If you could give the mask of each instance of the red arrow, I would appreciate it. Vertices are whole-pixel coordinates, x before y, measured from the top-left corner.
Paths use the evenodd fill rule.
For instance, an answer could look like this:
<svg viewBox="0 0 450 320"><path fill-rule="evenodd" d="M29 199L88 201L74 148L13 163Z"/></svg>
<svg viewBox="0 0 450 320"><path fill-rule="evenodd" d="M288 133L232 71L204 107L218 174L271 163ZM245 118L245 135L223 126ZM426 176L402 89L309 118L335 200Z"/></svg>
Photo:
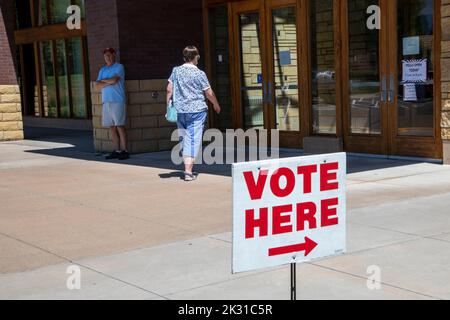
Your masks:
<svg viewBox="0 0 450 320"><path fill-rule="evenodd" d="M318 245L317 243L307 237L305 237L305 243L300 244L296 245L282 247L269 249L269 257L295 253L305 251L304 256L307 257Z"/></svg>

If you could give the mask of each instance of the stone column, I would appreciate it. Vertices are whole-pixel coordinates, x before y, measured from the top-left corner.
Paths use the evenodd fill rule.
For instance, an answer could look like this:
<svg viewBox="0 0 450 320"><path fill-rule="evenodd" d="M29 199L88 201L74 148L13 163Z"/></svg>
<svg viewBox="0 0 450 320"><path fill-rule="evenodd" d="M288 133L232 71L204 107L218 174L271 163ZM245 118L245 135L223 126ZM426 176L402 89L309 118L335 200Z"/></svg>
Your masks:
<svg viewBox="0 0 450 320"><path fill-rule="evenodd" d="M0 85L0 141L20 140L24 138L23 129L22 115L21 110L21 105L20 90L18 85Z"/></svg>
<svg viewBox="0 0 450 320"><path fill-rule="evenodd" d="M442 91L442 119L441 124L442 128L443 152L444 164L450 165L450 0L442 0L441 14L442 18L442 37L441 60L441 69Z"/></svg>
<svg viewBox="0 0 450 320"><path fill-rule="evenodd" d="M126 80L127 109L127 125L128 145L130 153L141 153L171 150L176 143L171 141L172 134L175 129L174 124L169 123L165 120L166 106L165 102L167 81L166 79L158 80ZM92 83L91 90L93 113L94 141L96 152L109 152L113 151L113 147L109 129L102 127L101 120L102 111L101 94Z"/></svg>
<svg viewBox="0 0 450 320"><path fill-rule="evenodd" d="M18 85L17 79L15 62L14 58L15 50L12 39L14 27L14 10L13 2L9 0L0 0L0 141L17 140L24 139L21 109L21 100L20 89Z"/></svg>

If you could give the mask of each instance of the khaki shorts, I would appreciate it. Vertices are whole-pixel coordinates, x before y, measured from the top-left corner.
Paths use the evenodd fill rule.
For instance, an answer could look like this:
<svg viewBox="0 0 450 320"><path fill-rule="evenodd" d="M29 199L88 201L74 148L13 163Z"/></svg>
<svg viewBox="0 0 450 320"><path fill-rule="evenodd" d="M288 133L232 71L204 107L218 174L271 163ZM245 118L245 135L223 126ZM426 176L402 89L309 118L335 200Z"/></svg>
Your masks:
<svg viewBox="0 0 450 320"><path fill-rule="evenodd" d="M126 108L125 104L121 103L104 103L103 106L102 119L102 123L103 127L124 126L126 125Z"/></svg>

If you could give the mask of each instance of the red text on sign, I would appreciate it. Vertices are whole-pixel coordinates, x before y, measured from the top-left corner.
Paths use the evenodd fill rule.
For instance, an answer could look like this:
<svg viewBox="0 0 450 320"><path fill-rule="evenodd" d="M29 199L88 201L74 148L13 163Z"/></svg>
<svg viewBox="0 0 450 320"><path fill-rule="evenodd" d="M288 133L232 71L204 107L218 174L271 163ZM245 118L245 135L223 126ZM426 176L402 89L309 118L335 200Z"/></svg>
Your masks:
<svg viewBox="0 0 450 320"><path fill-rule="evenodd" d="M256 231L259 230L259 237L265 237L271 235L280 235L295 232L300 232L306 230L306 225L308 225L308 230L313 230L319 227L330 227L339 224L337 208L340 202L338 198L324 199L320 203L320 208L313 202L300 203L293 205L274 206L273 208L263 208L259 209L258 216L256 216L256 210L252 209L246 210L245 223L246 240L255 238ZM271 225L273 230L268 230Z"/></svg>
<svg viewBox="0 0 450 320"><path fill-rule="evenodd" d="M340 189L337 180L337 171L339 168L339 163L335 162L336 163L327 163L319 165L299 166L296 173L289 168L281 168L274 172L270 178L270 188L271 192L275 197L282 198L290 196L294 191L296 184L296 175L302 176L303 188L303 194L310 194L313 190L313 175L320 174L320 191L322 192ZM254 176L253 172L244 172L244 177L251 200L262 200L269 175L268 170L260 170L258 177ZM287 182L282 186L282 181Z"/></svg>

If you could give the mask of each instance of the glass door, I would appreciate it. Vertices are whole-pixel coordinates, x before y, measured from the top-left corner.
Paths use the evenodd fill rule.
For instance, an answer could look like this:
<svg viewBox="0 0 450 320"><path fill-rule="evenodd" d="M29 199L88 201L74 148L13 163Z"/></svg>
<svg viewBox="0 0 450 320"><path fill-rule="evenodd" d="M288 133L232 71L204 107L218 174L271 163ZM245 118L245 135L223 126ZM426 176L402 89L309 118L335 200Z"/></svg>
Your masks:
<svg viewBox="0 0 450 320"><path fill-rule="evenodd" d="M269 126L266 109L267 109L267 70L265 62L266 58L264 32L264 4L263 0L251 0L234 3L232 4L233 14L233 21L235 33L235 57L237 57L236 65L237 99L237 110L239 114L237 118L238 128L249 129L267 129Z"/></svg>
<svg viewBox="0 0 450 320"><path fill-rule="evenodd" d="M293 0L269 0L266 2L267 22L268 47L267 50L268 54L269 78L267 86L268 93L269 115L269 120L270 128L280 130L280 147L299 148L301 147L300 119L301 121L300 108L299 53L299 40L297 26L297 1Z"/></svg>
<svg viewBox="0 0 450 320"><path fill-rule="evenodd" d="M390 33L392 37L389 45L393 49L390 55L390 90L396 95L389 106L390 124L390 137L391 153L396 155L415 156L433 158L441 158L441 144L439 130L439 124L436 111L440 102L438 89L436 85L439 81L435 71L440 69L438 65L440 60L439 52L436 48L436 32L440 25L435 23L435 12L440 9L439 1L427 0L398 0L390 2L390 12L396 13L390 17L391 24Z"/></svg>
<svg viewBox="0 0 450 320"><path fill-rule="evenodd" d="M388 153L387 125L388 121L387 114L387 103L392 98L387 89L388 81L387 77L388 71L387 30L388 4L391 0L347 0L342 8L345 25L342 29L344 33L343 57L344 65L347 69L344 73L343 89L344 93L344 117L343 121L344 127L344 142L346 151L363 153L384 154ZM373 12L372 18L368 17L367 12Z"/></svg>
<svg viewBox="0 0 450 320"><path fill-rule="evenodd" d="M440 60L437 37L439 30L436 16L439 15L440 1L426 0L347 0L342 11L346 15L343 53L343 60L348 69L345 73L347 77L344 81L344 140L346 151L401 156L441 158L442 153L438 114L440 100L439 88L436 70L440 70L439 64Z"/></svg>
<svg viewBox="0 0 450 320"><path fill-rule="evenodd" d="M280 147L286 147L298 148L301 146L300 119L299 78L298 73L299 69L298 50L299 45L297 27L297 0L251 0L249 1L236 2L232 4L234 32L234 46L236 61L236 102L238 113L238 127L245 129L275 129L280 131Z"/></svg>

